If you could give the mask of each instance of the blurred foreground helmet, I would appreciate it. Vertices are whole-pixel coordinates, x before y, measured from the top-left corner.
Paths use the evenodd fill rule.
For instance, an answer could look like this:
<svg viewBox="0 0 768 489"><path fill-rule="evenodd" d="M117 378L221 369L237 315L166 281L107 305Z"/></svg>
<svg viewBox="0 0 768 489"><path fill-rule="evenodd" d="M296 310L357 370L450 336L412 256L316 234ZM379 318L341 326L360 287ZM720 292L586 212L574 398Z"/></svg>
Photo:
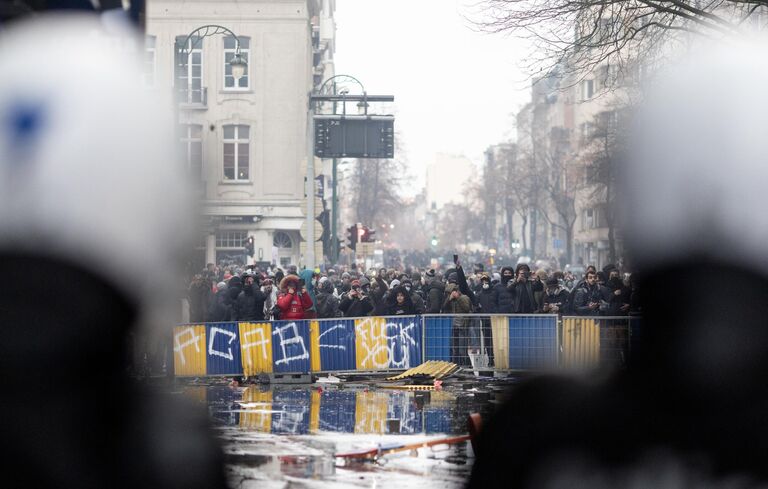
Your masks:
<svg viewBox="0 0 768 489"><path fill-rule="evenodd" d="M191 232L189 195L173 154L174 133L171 101L151 96L139 87L138 40L127 30L130 24L110 18L69 13L18 21L0 31L0 268L11 287L3 287L0 296L0 384L4 392L0 410L0 430L6 449L0 468L9 480L22 480L25 487L75 488L106 487L122 488L149 487L217 488L225 486L220 450L208 428L206 411L179 398L141 390L128 377L126 351L138 323L164 326L165 352L171 352L170 335L173 318L156 314L173 306L179 281L176 264Z"/></svg>
<svg viewBox="0 0 768 489"><path fill-rule="evenodd" d="M106 27L96 16L70 14L17 22L0 33L0 214L0 252L20 252L75 263L103 277L140 306L142 315L154 304L170 303L169 296L178 280L175 267L190 235L191 200L174 156L173 111L171 101L145 91L140 85L139 40L126 25L112 24Z"/></svg>

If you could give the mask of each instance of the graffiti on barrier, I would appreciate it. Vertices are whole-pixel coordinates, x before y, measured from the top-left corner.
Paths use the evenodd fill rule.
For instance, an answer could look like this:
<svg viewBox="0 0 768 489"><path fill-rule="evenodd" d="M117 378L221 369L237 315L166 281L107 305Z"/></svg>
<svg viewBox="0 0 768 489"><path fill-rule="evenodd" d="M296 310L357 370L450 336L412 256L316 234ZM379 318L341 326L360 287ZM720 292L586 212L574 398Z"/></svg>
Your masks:
<svg viewBox="0 0 768 489"><path fill-rule="evenodd" d="M340 338L343 338L343 333L347 331L347 326L344 324L338 324L329 328L319 335L318 339L319 341L319 348L337 349L344 351L347 349L346 345L339 343ZM329 344L322 341L325 336L337 330L342 330L342 334L337 333L328 341L333 341L334 343Z"/></svg>
<svg viewBox="0 0 768 489"><path fill-rule="evenodd" d="M358 355L362 355L359 361L359 368L411 368L411 349L417 347L416 332L416 320L401 321L387 320L383 318L368 318L358 321L356 326L358 345Z"/></svg>
<svg viewBox="0 0 768 489"><path fill-rule="evenodd" d="M268 359L268 355L267 346L270 345L270 339L265 334L265 327L254 329L242 333L242 347L244 351L246 351L252 348L256 348L257 353L259 351L258 347L260 346L261 353L261 357L264 361ZM252 367L251 355L245 355L248 365ZM255 340L251 341L250 336L259 336Z"/></svg>
<svg viewBox="0 0 768 489"><path fill-rule="evenodd" d="M237 333L216 327L211 327L208 334L209 338L208 353L209 355L218 356L226 359L232 361L234 358L233 352L231 346L233 342L237 339ZM229 337L229 341L227 343L229 349L225 352L214 349L214 343L218 334L224 335Z"/></svg>
<svg viewBox="0 0 768 489"><path fill-rule="evenodd" d="M302 360L309 359L309 352L306 346L304 338L300 335L296 322L290 322L290 323L274 328L273 335L279 337L278 347L282 353L282 357L274 361L274 365L287 364L295 360ZM292 352L289 354L289 349Z"/></svg>
<svg viewBox="0 0 768 489"><path fill-rule="evenodd" d="M186 365L186 358L184 352L185 349L193 345L197 353L200 353L199 343L202 336L195 333L195 329L191 327L182 328L182 329L174 335L174 350L178 355L182 366ZM182 343L180 339L186 336L190 337Z"/></svg>

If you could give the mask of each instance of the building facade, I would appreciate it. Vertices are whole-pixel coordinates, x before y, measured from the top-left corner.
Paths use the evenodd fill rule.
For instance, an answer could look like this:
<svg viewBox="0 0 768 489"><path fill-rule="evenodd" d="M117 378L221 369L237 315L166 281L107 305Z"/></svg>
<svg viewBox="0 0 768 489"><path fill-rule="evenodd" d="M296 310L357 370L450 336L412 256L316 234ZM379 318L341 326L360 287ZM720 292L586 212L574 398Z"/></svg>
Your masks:
<svg viewBox="0 0 768 489"><path fill-rule="evenodd" d="M199 191L202 220L196 260L200 266L207 262L230 264L260 263L285 266L300 263L300 232L304 221L305 181L308 150L308 96L333 70L335 27L333 20L335 0L256 0L245 2L222 0L155 0L147 4L146 23L147 42L145 82L150 89L173 89L176 95L179 121L179 144L182 162ZM231 63L238 43L248 65L244 77L234 78ZM254 257L245 256L244 247L249 236L254 240ZM199 29L208 25L224 27L236 35L215 28Z"/></svg>

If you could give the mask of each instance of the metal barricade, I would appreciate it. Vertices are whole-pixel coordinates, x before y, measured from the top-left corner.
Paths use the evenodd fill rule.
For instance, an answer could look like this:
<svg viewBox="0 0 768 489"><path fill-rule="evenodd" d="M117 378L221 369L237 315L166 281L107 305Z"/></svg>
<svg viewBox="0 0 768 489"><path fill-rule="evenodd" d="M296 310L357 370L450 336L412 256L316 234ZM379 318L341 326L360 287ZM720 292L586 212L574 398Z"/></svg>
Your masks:
<svg viewBox="0 0 768 489"><path fill-rule="evenodd" d="M627 317L563 317L547 314L517 315L434 315L319 319L291 321L229 322L179 325L173 331L174 372L181 377L255 375L263 373L289 373L406 370L429 360L449 361L466 368L508 370L550 370L560 365L569 368L625 365L640 330L640 319Z"/></svg>
<svg viewBox="0 0 768 489"><path fill-rule="evenodd" d="M439 360L453 362L463 367L492 368L503 370L528 370L551 369L558 365L558 330L557 315L480 315L476 314L446 315L434 314L422 316L424 337L423 344L423 360Z"/></svg>
<svg viewBox="0 0 768 489"><path fill-rule="evenodd" d="M287 321L241 322L228 322L180 325L173 329L174 370L177 376L188 377L235 375L252 376L263 373L297 373L358 370L400 370L418 366L422 361L422 322L418 316L339 318Z"/></svg>
<svg viewBox="0 0 768 489"><path fill-rule="evenodd" d="M604 317L567 316L562 318L562 365L567 368L580 369L598 367L624 367L629 360L631 349L633 327L638 330L640 318L625 316Z"/></svg>

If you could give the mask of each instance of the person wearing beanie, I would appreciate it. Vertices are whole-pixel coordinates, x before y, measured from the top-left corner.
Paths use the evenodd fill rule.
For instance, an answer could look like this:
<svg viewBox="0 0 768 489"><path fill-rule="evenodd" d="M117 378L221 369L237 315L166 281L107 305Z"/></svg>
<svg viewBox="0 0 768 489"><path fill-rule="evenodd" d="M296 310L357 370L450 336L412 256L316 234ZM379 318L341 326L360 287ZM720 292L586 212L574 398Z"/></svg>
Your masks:
<svg viewBox="0 0 768 489"><path fill-rule="evenodd" d="M459 365L469 365L468 346L470 318L465 316L459 316L452 319L451 348L451 360ZM446 297L442 307L443 314L460 315L469 314L472 309L471 299L466 295L462 294L457 284L449 284L445 287Z"/></svg>
<svg viewBox="0 0 768 489"><path fill-rule="evenodd" d="M546 290L542 298L542 312L552 314L562 314L568 302L569 293L565 288L561 286L557 278L552 277L546 280Z"/></svg>
<svg viewBox="0 0 768 489"><path fill-rule="evenodd" d="M222 281L216 285L216 292L211 296L211 300L208 309L208 314L207 321L212 322L222 322L229 319L229 315L230 303L228 302L227 289L228 287L226 282Z"/></svg>
<svg viewBox="0 0 768 489"><path fill-rule="evenodd" d="M264 314L264 305L267 298L265 294L261 291L258 276L252 272L245 272L243 280L243 289L238 296L234 306L235 320L240 321L262 321L265 319Z"/></svg>
<svg viewBox="0 0 768 489"><path fill-rule="evenodd" d="M339 300L334 293L334 287L332 282L326 277L322 277L318 283L318 291L316 295L316 303L317 317L322 319L325 318L332 318L341 316L341 313L339 309Z"/></svg>
<svg viewBox="0 0 768 489"><path fill-rule="evenodd" d="M483 273L480 277L480 288L477 294L477 298L479 307L479 313L484 314L496 314L498 311L498 290L491 286L490 279L487 274Z"/></svg>
<svg viewBox="0 0 768 489"><path fill-rule="evenodd" d="M363 292L362 280L351 280L349 292L345 293L342 298L339 305L339 310L342 311L345 317L366 317L374 308L369 296Z"/></svg>
<svg viewBox="0 0 768 489"><path fill-rule="evenodd" d="M515 273L512 267L506 266L501 268L501 272L499 276L499 282L495 288L497 292L497 312L503 314L508 314L513 313L514 305L514 299L511 286L514 282Z"/></svg>
<svg viewBox="0 0 768 489"><path fill-rule="evenodd" d="M434 269L430 269L426 274L427 280L427 284L424 289L426 298L426 314L438 314L441 312L445 294L445 286L436 276L436 272Z"/></svg>

